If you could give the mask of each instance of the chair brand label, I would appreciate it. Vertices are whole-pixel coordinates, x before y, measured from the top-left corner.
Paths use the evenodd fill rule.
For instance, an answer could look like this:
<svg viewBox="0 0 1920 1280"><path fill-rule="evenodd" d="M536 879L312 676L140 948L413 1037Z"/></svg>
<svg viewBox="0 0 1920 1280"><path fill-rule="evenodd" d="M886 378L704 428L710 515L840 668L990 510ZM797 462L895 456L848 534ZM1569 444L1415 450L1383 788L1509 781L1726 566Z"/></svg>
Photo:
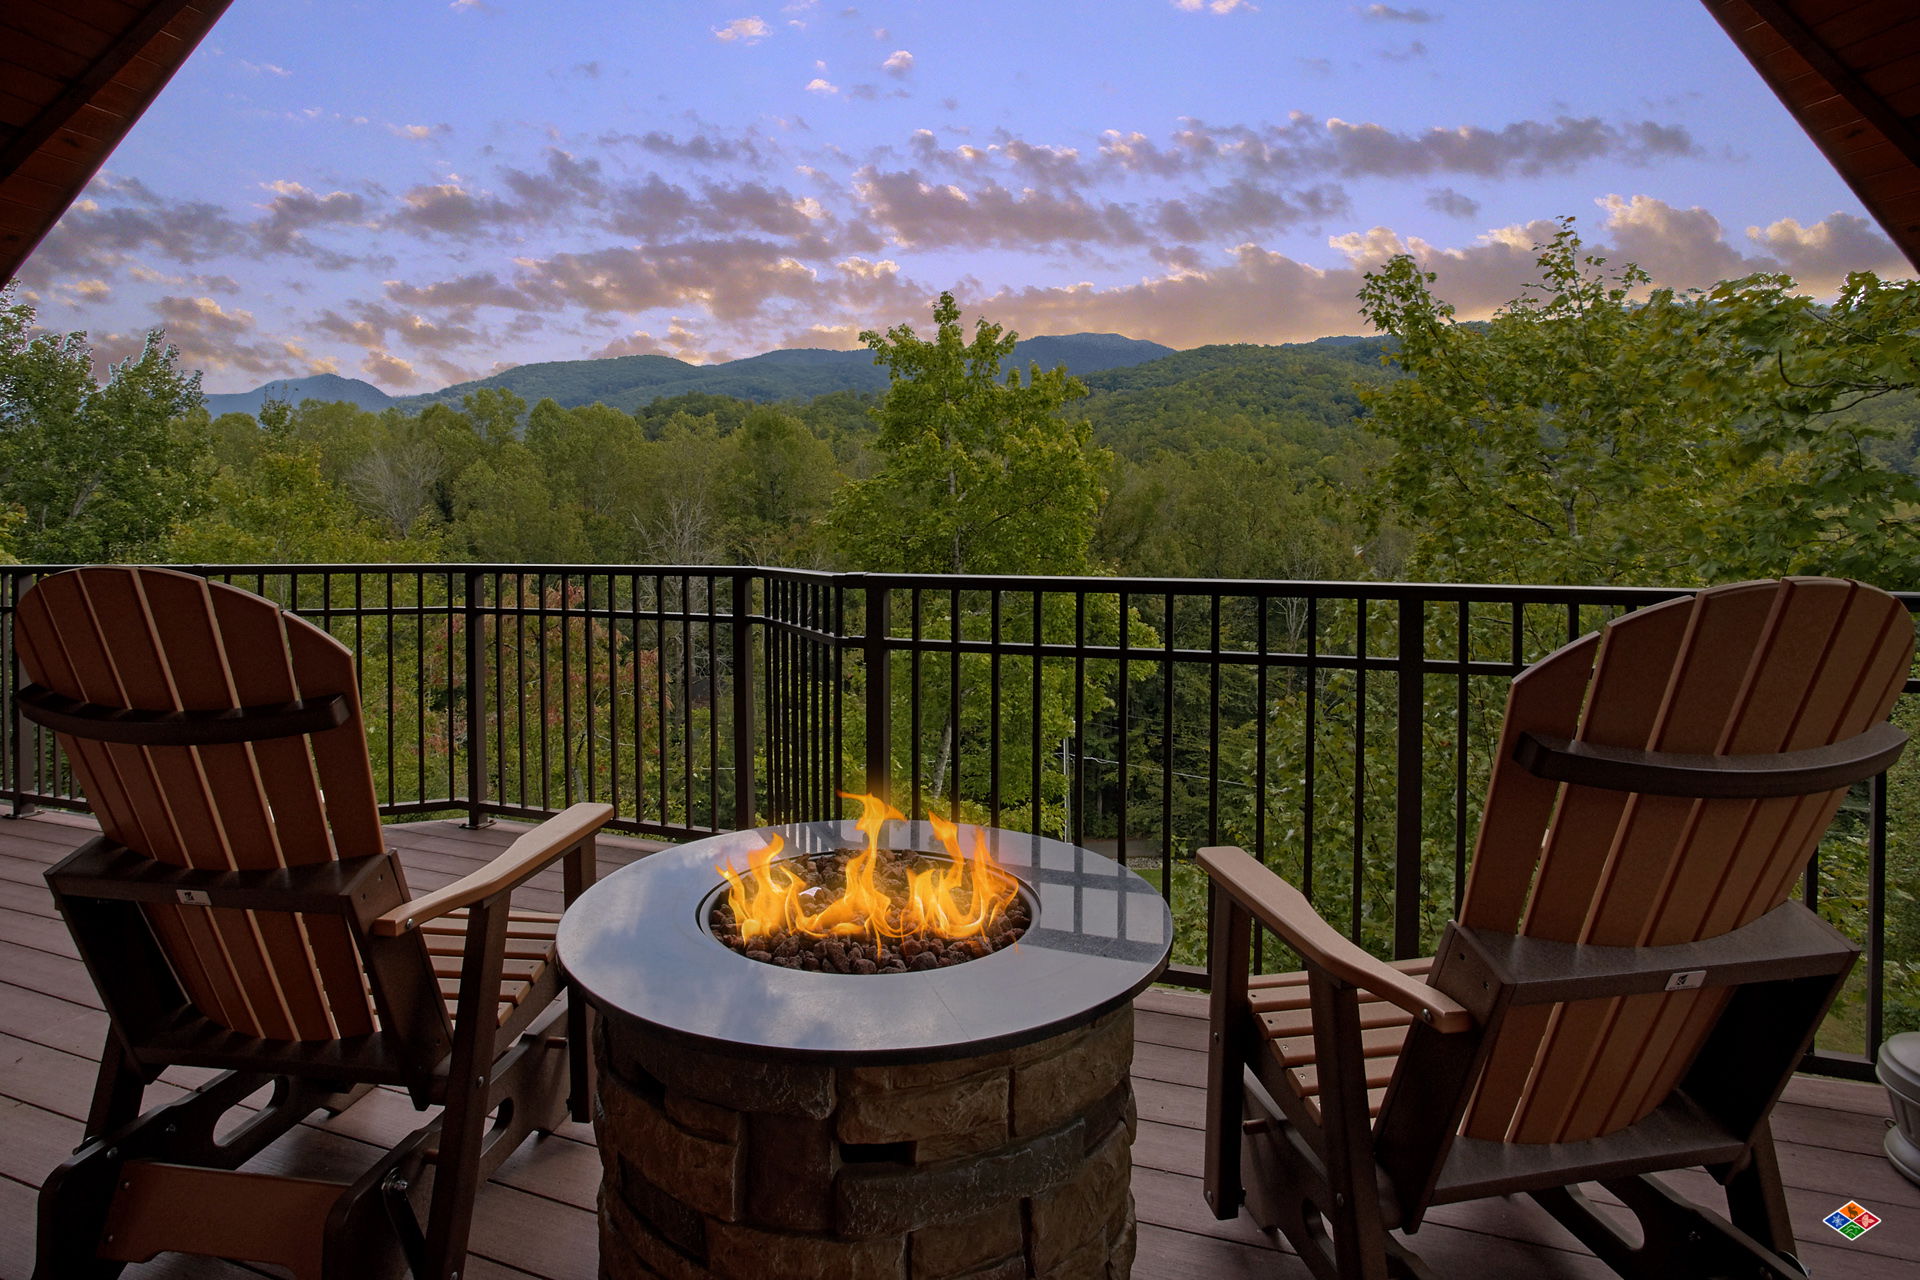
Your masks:
<svg viewBox="0 0 1920 1280"><path fill-rule="evenodd" d="M1671 974L1665 986L1666 991L1688 990L1699 988L1703 983L1706 974L1706 970L1692 970L1688 971L1677 971Z"/></svg>

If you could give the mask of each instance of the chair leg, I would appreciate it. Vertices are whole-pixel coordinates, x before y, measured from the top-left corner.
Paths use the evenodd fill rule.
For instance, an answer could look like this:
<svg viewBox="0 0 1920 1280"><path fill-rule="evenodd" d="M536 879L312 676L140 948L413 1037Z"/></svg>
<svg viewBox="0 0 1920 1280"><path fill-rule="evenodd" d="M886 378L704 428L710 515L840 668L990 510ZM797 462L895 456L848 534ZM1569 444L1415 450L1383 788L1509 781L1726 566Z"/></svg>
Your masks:
<svg viewBox="0 0 1920 1280"><path fill-rule="evenodd" d="M88 1140L123 1127L138 1116L145 1087L153 1077L143 1071L129 1059L117 1035L110 1027L107 1035L84 1132Z"/></svg>
<svg viewBox="0 0 1920 1280"><path fill-rule="evenodd" d="M1309 972L1309 988L1321 1089L1319 1097L1331 1204L1321 1206L1328 1216L1335 1254L1343 1280L1388 1280L1388 1236L1378 1195L1361 1041L1356 989L1316 969Z"/></svg>
<svg viewBox="0 0 1920 1280"><path fill-rule="evenodd" d="M1763 1122L1744 1167L1724 1179L1730 1219L1737 1228L1777 1253L1793 1257L1796 1245L1769 1122Z"/></svg>
<svg viewBox="0 0 1920 1280"><path fill-rule="evenodd" d="M1210 1001L1203 1193L1217 1220L1232 1220L1238 1213L1245 1193L1240 1178L1243 1115L1246 1109L1242 1080L1246 1062L1245 1025L1248 1019L1247 994L1251 939L1251 918L1222 886L1213 885L1210 896L1210 972L1215 976Z"/></svg>
<svg viewBox="0 0 1920 1280"><path fill-rule="evenodd" d="M591 1123L594 1082L593 1075L594 1068L589 1026L590 1009L583 995L576 989L570 989L566 995L567 1007L566 1017L569 1070L568 1074L569 1092L567 1099L567 1115L576 1122Z"/></svg>

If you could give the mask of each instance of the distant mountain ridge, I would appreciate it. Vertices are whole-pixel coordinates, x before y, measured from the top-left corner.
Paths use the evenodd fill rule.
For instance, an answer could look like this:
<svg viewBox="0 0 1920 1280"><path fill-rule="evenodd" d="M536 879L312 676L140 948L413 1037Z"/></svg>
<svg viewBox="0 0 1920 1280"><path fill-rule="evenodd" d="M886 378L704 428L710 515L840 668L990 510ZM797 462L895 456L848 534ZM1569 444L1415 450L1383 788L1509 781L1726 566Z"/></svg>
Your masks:
<svg viewBox="0 0 1920 1280"><path fill-rule="evenodd" d="M224 413L236 412L257 416L264 402L270 398L296 405L308 399L326 402L344 401L368 410L379 411L393 403L393 398L379 388L364 381L333 374L318 374L300 378L272 381L245 393L209 394L204 397L208 413L216 418Z"/></svg>
<svg viewBox="0 0 1920 1280"><path fill-rule="evenodd" d="M273 382L246 393L206 395L209 414L238 412L256 415L269 395L296 404L304 399L344 400L374 412L390 407L414 412L436 402L457 406L462 397L483 388L505 388L531 405L549 397L566 409L600 402L630 413L659 398L692 393L718 394L762 403L806 399L837 391L876 391L887 386L887 371L865 350L784 349L712 365L694 365L668 356L646 355L529 364L418 396L392 397L365 382L329 374ZM1077 377L1138 365L1176 354L1172 347L1115 334L1079 334L1030 338L1017 343L1009 366L1022 368L1031 363L1048 370L1063 365Z"/></svg>

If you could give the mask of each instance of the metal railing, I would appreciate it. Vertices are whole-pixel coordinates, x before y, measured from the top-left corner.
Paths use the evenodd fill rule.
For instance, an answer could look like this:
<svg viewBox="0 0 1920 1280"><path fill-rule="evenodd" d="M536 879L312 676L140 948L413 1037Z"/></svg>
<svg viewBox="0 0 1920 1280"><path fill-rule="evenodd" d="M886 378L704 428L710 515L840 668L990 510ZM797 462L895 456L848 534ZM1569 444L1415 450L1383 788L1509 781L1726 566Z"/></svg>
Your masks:
<svg viewBox="0 0 1920 1280"><path fill-rule="evenodd" d="M913 816L931 811L1057 835L1113 853L1161 884L1181 928L1172 980L1204 987L1204 888L1188 857L1201 844L1240 843L1297 883L1323 913L1378 953L1405 957L1429 949L1457 907L1509 679L1528 664L1620 613L1683 593L1660 589L847 574L710 566L331 565L194 567L190 570L260 592L328 630L354 651L384 814L540 817L582 798L613 803L617 829L675 839L768 822L845 816L840 793L877 790ZM1801 892L1866 949L1850 989L1812 1056L1816 1070L1862 1076L1890 1024L1920 1018L1920 907L1888 886L1890 831L1920 831L1920 795L1902 763L1844 807ZM8 699L0 781L15 806L85 807L50 739L17 718ZM7 567L1 619L43 568ZM1912 680L1895 715L1920 720Z"/></svg>

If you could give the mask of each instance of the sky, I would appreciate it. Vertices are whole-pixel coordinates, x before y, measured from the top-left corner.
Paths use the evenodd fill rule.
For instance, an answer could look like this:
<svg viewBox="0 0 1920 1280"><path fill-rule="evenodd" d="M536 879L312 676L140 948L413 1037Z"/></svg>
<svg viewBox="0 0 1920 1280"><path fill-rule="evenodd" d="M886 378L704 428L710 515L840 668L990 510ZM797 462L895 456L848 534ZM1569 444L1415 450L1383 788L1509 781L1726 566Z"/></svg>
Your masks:
<svg viewBox="0 0 1920 1280"><path fill-rule="evenodd" d="M1366 330L1354 300L1365 272L1399 251L1416 254L1466 319L1517 295L1557 217L1571 216L1589 247L1680 289L1761 270L1790 272L1809 293L1830 294L1850 269L1906 277L1913 272L1698 0L1442 0L1406 6L1317 0L970 0L792 0L237 0L21 271L19 288L48 331L87 331L103 359L122 358L159 327L213 393L324 371L364 379L394 394L425 391L536 361L657 353L703 364L785 347L856 348L860 331L910 323L925 333L936 294L1027 336L1109 331L1173 346L1287 342Z"/></svg>

